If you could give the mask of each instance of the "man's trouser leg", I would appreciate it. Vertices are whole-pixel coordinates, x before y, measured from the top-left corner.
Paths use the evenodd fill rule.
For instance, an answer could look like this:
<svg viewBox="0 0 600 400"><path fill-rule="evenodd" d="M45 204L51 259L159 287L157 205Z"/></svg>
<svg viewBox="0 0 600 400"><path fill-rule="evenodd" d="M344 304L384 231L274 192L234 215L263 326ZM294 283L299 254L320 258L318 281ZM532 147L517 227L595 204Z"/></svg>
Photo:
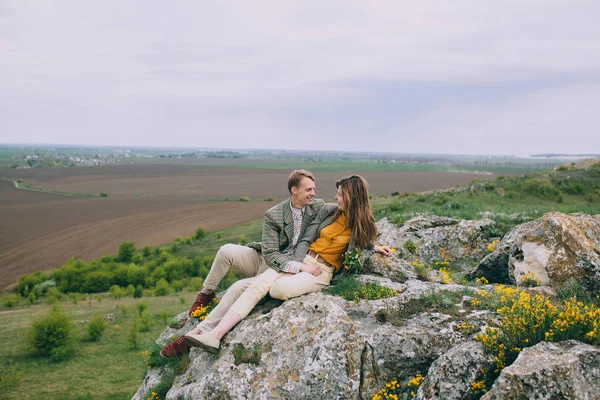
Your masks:
<svg viewBox="0 0 600 400"><path fill-rule="evenodd" d="M261 253L249 247L232 244L226 244L219 249L214 260L209 273L204 282L203 288L214 291L219 283L227 273L231 266L243 274L249 277L253 277L265 271L268 267Z"/></svg>

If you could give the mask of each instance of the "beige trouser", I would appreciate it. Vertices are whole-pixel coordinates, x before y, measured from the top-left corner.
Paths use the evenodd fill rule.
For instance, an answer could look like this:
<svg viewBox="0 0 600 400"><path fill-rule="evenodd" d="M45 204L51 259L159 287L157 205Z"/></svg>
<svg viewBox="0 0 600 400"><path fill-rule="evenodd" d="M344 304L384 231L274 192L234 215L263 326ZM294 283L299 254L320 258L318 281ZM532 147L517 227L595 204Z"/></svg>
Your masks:
<svg viewBox="0 0 600 400"><path fill-rule="evenodd" d="M218 304L198 326L203 333L214 329L229 310L233 311L243 319L248 315L255 306L268 292L273 283L281 274L270 268L261 274L255 277L240 280L231 285L221 299Z"/></svg>
<svg viewBox="0 0 600 400"><path fill-rule="evenodd" d="M219 249L214 260L209 273L204 282L203 287L214 291L219 283L227 273L230 267L233 267L243 274L249 277L253 277L258 275L268 269L269 267L261 253L249 247L232 244L225 244Z"/></svg>
<svg viewBox="0 0 600 400"><path fill-rule="evenodd" d="M285 300L305 294L314 292L328 285L331 281L334 269L318 262L313 256L307 255L302 263L307 264L318 265L322 268L322 272L318 277L306 272L281 277L283 274L269 268L258 276L237 281L227 291L218 304L198 326L203 333L214 329L219 322L230 309L244 319L262 298L268 293L274 298Z"/></svg>
<svg viewBox="0 0 600 400"><path fill-rule="evenodd" d="M269 293L271 297L276 299L285 300L305 294L314 292L330 284L335 269L319 262L315 258L307 254L303 261L304 264L314 265L318 265L322 268L322 272L319 276L315 276L307 272L302 272L292 275L284 276L274 282L270 289Z"/></svg>

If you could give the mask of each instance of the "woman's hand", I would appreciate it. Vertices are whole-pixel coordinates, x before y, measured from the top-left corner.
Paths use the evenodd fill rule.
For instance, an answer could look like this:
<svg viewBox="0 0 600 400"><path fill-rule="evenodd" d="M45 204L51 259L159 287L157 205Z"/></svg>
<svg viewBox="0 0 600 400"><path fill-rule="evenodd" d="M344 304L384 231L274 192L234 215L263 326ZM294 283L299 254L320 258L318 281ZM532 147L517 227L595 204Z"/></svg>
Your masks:
<svg viewBox="0 0 600 400"><path fill-rule="evenodd" d="M376 245L374 247L374 251L377 253L390 257L393 253L390 247L386 246L382 246Z"/></svg>

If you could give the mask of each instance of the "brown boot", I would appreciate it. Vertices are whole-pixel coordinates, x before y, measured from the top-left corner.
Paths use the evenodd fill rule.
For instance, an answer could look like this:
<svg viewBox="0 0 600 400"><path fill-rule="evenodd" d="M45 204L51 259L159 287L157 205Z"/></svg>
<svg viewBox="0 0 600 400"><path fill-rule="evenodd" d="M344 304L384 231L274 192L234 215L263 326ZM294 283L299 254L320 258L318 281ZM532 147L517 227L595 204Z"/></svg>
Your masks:
<svg viewBox="0 0 600 400"><path fill-rule="evenodd" d="M191 347L186 343L184 339L184 334L169 344L163 348L160 352L160 356L164 358L172 358L179 357L186 353Z"/></svg>
<svg viewBox="0 0 600 400"><path fill-rule="evenodd" d="M201 292L199 292L197 297L195 301L191 307L188 313L191 317L191 315L197 308L203 307L209 304L215 297L215 293L214 291L210 294L205 294Z"/></svg>

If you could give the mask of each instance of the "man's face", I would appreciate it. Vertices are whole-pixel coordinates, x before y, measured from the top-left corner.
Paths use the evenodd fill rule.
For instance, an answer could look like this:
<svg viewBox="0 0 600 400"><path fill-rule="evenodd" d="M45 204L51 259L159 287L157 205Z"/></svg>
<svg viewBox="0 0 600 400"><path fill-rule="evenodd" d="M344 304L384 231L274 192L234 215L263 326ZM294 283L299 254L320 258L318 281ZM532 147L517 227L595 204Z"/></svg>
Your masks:
<svg viewBox="0 0 600 400"><path fill-rule="evenodd" d="M315 182L311 179L307 177L303 177L298 186L291 188L293 200L293 202L301 207L311 204L313 199L315 196Z"/></svg>

